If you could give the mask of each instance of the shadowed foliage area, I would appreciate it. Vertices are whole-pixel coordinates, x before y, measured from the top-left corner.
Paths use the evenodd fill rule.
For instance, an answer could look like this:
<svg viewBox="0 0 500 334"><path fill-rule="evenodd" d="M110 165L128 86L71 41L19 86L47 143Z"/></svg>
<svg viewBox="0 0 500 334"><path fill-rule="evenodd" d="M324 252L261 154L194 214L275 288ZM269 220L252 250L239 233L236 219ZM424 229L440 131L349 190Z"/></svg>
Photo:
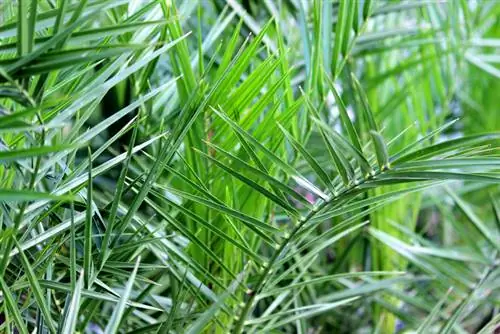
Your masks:
<svg viewBox="0 0 500 334"><path fill-rule="evenodd" d="M0 2L0 333L382 333L496 333L500 327L500 186L500 1L433 0L344 0L5 0Z"/></svg>

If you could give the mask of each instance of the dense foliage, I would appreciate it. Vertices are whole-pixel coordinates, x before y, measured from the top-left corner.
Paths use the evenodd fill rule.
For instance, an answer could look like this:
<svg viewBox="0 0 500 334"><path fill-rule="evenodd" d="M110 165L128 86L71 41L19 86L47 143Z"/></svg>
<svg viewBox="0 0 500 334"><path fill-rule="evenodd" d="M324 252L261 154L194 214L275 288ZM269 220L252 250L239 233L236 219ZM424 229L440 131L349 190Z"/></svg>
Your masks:
<svg viewBox="0 0 500 334"><path fill-rule="evenodd" d="M435 0L407 1L251 0L3 0L0 9L0 333L493 333L500 322L500 186L500 94L500 1Z"/></svg>

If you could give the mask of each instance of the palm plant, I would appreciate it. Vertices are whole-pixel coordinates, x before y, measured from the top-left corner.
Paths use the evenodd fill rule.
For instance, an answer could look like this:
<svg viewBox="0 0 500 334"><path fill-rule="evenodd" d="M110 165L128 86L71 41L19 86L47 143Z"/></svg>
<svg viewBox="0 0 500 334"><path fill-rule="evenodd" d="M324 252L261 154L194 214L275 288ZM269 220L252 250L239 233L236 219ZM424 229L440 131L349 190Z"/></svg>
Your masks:
<svg viewBox="0 0 500 334"><path fill-rule="evenodd" d="M394 332L439 333L493 332L498 326L500 218L498 149L500 136L494 88L498 86L499 2L490 1L300 1L211 1L22 0L1 2L0 49L0 332L41 333L311 333Z"/></svg>

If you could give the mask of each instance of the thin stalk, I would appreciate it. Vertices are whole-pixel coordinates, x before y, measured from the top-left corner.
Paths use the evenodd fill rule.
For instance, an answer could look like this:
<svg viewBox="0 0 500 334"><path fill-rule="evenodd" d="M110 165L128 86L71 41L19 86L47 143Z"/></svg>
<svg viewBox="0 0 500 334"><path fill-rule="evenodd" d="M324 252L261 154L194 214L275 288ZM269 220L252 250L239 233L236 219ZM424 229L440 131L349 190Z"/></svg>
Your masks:
<svg viewBox="0 0 500 334"><path fill-rule="evenodd" d="M262 266L262 272L249 298L245 304L237 320L233 333L239 334L243 332L244 322L248 314L257 295L265 284L265 280L271 269L271 268L287 245L290 240L299 232L301 228L309 222L314 216L328 205L343 196L347 195L361 185L376 176L383 173L379 171L371 177L363 180L359 184L354 184L337 194L335 194L329 199L320 203L317 207L313 208L305 217L303 217L290 233L289 237L286 237L273 254L268 263Z"/></svg>

